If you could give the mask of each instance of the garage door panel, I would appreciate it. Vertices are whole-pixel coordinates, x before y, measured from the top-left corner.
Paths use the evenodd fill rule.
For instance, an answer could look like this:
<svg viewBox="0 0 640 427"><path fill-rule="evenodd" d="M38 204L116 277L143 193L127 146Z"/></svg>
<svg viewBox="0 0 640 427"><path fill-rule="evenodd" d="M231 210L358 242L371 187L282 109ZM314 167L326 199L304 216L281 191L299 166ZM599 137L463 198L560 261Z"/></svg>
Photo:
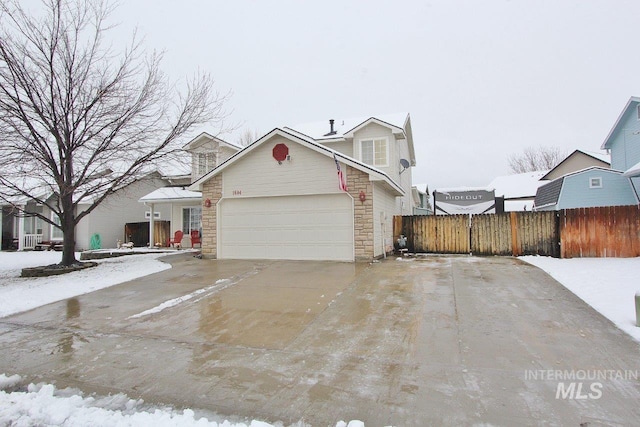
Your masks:
<svg viewBox="0 0 640 427"><path fill-rule="evenodd" d="M352 199L345 194L231 199L223 199L220 204L218 257L223 258L252 259L293 259L316 260L353 260L353 216Z"/></svg>

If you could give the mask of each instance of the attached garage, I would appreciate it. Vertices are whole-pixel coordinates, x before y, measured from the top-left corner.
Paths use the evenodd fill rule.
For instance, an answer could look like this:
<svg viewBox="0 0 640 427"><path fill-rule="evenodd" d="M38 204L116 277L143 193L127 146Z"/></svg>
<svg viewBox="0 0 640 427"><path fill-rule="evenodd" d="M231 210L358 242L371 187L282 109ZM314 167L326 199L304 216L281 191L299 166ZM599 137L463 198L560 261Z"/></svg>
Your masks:
<svg viewBox="0 0 640 427"><path fill-rule="evenodd" d="M348 193L329 194L221 199L218 205L219 210L218 233L218 259L273 259L354 261L354 245L353 200Z"/></svg>
<svg viewBox="0 0 640 427"><path fill-rule="evenodd" d="M392 230L392 217L396 200L404 194L403 190L382 172L323 146L280 130L276 129L238 153L196 181L189 187L191 191L202 191L202 252L204 256L222 259L264 259L341 261L370 260L384 253L383 241L390 245Z"/></svg>

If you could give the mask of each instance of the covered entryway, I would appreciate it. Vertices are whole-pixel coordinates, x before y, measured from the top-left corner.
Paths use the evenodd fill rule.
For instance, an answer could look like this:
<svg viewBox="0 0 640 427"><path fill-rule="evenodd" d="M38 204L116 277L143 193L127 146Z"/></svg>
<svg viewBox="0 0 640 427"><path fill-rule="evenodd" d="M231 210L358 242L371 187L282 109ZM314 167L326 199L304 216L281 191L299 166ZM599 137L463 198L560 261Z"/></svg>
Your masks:
<svg viewBox="0 0 640 427"><path fill-rule="evenodd" d="M219 201L218 242L218 259L276 259L354 261L354 229L353 200L347 193L315 195L241 198L224 198Z"/></svg>

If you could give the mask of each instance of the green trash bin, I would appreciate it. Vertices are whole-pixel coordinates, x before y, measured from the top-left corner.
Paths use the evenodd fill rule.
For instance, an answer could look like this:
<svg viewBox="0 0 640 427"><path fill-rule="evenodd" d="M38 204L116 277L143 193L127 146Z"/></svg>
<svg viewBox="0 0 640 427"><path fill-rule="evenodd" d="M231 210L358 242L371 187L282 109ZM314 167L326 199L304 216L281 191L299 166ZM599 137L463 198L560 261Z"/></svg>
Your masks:
<svg viewBox="0 0 640 427"><path fill-rule="evenodd" d="M101 249L101 238L99 234L98 233L94 233L96 234L93 234L90 240L90 249L92 250Z"/></svg>

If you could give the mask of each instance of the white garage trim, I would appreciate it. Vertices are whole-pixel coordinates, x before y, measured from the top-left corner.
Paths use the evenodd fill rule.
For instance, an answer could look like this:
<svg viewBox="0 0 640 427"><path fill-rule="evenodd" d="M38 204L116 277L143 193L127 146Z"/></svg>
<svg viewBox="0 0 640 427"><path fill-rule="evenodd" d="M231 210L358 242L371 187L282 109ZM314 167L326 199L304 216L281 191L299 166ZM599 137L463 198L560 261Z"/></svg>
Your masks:
<svg viewBox="0 0 640 427"><path fill-rule="evenodd" d="M355 259L353 198L347 193L334 193L330 194L298 195L270 197L222 198L217 205L217 255L219 259L275 259L353 261Z"/></svg>

